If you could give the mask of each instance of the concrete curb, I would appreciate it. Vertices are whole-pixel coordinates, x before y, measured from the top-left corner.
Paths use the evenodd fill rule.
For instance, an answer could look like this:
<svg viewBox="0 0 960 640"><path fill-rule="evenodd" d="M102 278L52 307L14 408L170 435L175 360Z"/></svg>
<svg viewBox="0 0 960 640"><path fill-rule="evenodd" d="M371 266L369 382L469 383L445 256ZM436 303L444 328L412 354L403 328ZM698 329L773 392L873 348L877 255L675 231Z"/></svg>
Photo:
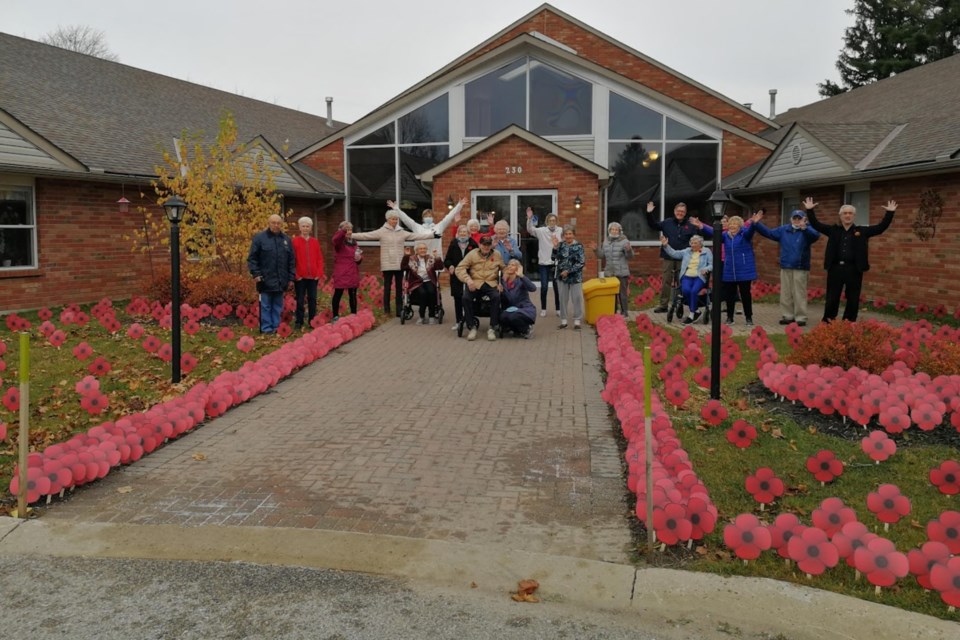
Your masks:
<svg viewBox="0 0 960 640"><path fill-rule="evenodd" d="M738 629L743 633L782 635L788 639L887 638L949 639L959 637L960 625L942 620L820 590L761 578L727 578L710 574L663 569L637 569L632 566L568 557L441 541L333 531L259 527L208 527L188 528L172 525L88 524L36 520L20 521L0 516L0 556L35 555L64 557L137 558L161 560L242 562L330 569L400 577L456 589L470 589L473 585L487 593L503 595L516 588L517 580L531 577L541 583L540 595L546 601L611 611L632 612L651 625L677 628L694 637L713 636L718 628Z"/></svg>

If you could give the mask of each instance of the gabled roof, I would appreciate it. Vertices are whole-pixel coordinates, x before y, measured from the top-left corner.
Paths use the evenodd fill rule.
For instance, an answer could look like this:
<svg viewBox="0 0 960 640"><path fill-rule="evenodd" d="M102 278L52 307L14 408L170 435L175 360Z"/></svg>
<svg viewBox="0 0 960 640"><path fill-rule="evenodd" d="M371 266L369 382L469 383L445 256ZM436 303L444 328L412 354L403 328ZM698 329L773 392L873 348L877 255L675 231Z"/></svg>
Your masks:
<svg viewBox="0 0 960 640"><path fill-rule="evenodd" d="M541 54L582 68L630 88L678 111L723 130L729 131L756 144L771 149L775 146L765 138L740 128L620 74L579 55L568 47L537 32L523 33L497 46L491 46L505 35L543 11L548 11L640 59L713 96L775 130L780 127L777 123L679 73L547 4L543 4L434 73L376 108L352 124L294 153L291 157L294 161L300 160L336 140L363 129L383 119L385 113L398 112L426 95L473 73L495 60L526 54Z"/></svg>
<svg viewBox="0 0 960 640"><path fill-rule="evenodd" d="M729 188L745 187L747 191L763 191L766 173L789 148L798 128L822 147L823 151L839 159L844 170L829 179L830 183L959 169L960 165L960 118L957 114L957 106L960 102L960 53L806 106L789 110L775 119L786 129L778 132L778 147L747 181L742 172L728 180ZM825 181L825 176L812 176L799 165L795 175L797 185ZM783 174L781 183L791 183L791 175ZM764 133L765 138L772 139L771 133Z"/></svg>
<svg viewBox="0 0 960 640"><path fill-rule="evenodd" d="M252 140L260 136L275 149L297 149L344 126L340 121L328 128L324 118L128 66L6 34L0 34L0 108L35 135L84 167L89 173L152 176L161 160L160 149L173 150L173 140L185 131L216 136L223 111L229 110L236 120L239 140Z"/></svg>
<svg viewBox="0 0 960 640"><path fill-rule="evenodd" d="M597 176L600 185L604 186L609 180L611 175L609 170L590 161L585 158L516 125L510 125L502 130L482 140L417 176L423 183L432 183L435 177L468 160L480 154L510 137L515 136L539 148Z"/></svg>

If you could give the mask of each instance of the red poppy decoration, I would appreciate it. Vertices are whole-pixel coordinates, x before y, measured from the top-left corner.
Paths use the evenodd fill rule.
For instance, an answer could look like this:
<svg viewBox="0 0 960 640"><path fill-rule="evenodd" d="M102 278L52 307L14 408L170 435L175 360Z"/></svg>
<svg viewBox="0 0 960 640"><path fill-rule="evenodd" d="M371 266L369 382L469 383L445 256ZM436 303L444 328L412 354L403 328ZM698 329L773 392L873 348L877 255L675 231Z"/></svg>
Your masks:
<svg viewBox="0 0 960 640"><path fill-rule="evenodd" d="M946 545L940 542L928 541L919 548L909 551L907 555L910 573L914 575L919 585L923 588L929 590L933 589L930 579L930 573L933 567L938 564L945 564L952 557Z"/></svg>
<svg viewBox="0 0 960 640"><path fill-rule="evenodd" d="M930 571L930 580L931 586L939 592L944 603L952 607L960 607L960 557L954 557L941 564L935 564Z"/></svg>
<svg viewBox="0 0 960 640"><path fill-rule="evenodd" d="M857 570L864 574L869 582L879 587L885 587L892 586L898 578L906 576L909 570L909 563L905 554L897 551L893 542L880 536L869 541L854 552L854 565Z"/></svg>
<svg viewBox="0 0 960 640"><path fill-rule="evenodd" d="M758 558L761 553L771 547L772 539L769 530L761 524L753 514L739 514L733 523L726 525L724 529L724 542L740 559L749 560Z"/></svg>
<svg viewBox="0 0 960 640"><path fill-rule="evenodd" d="M851 521L843 525L831 538L831 540L837 548L841 558L844 558L849 566L854 566L854 560L853 556L856 549L866 544L867 541L876 537L876 534L871 533L868 529L866 525L858 521Z"/></svg>
<svg viewBox="0 0 960 640"><path fill-rule="evenodd" d="M820 507L814 510L811 517L814 527L818 528L824 531L828 536L833 537L845 524L856 521L857 517L855 511L849 507L840 499L835 497L825 499L821 504Z"/></svg>
<svg viewBox="0 0 960 640"><path fill-rule="evenodd" d="M50 480L43 472L42 467L30 466L27 470L27 503L33 503L40 499L42 495L48 494L50 487ZM12 494L17 495L20 489L18 469L15 467L14 473L10 485L10 490Z"/></svg>
<svg viewBox="0 0 960 640"><path fill-rule="evenodd" d="M155 353L160 347L161 343L159 339L153 336L147 336L142 343L142 347L149 353Z"/></svg>
<svg viewBox="0 0 960 640"><path fill-rule="evenodd" d="M840 557L836 546L830 542L826 533L821 529L814 527L808 527L790 538L787 544L788 557L796 562L799 569L809 575L820 575L827 569L836 566Z"/></svg>
<svg viewBox="0 0 960 640"><path fill-rule="evenodd" d="M746 489L753 497L758 502L762 504L771 504L784 493L784 483L779 479L771 468L764 467L759 469L752 475L747 477L745 484Z"/></svg>
<svg viewBox="0 0 960 640"><path fill-rule="evenodd" d="M217 339L224 342L232 340L234 337L234 332L228 327L223 327L217 334Z"/></svg>
<svg viewBox="0 0 960 640"><path fill-rule="evenodd" d="M733 424L731 428L726 433L726 439L732 444L739 448L748 448L757 436L756 428L751 425L744 420L738 418Z"/></svg>
<svg viewBox="0 0 960 640"><path fill-rule="evenodd" d="M884 484L879 486L876 492L871 492L867 498L867 506L877 517L880 521L886 524L893 524L897 522L903 517L909 514L911 510L910 499L902 495L898 487L891 484Z"/></svg>
<svg viewBox="0 0 960 640"><path fill-rule="evenodd" d="M773 524L767 526L771 534L771 548L775 549L780 556L784 558L790 558L787 546L791 538L805 528L800 522L796 515L789 513L785 513L777 516Z"/></svg>
<svg viewBox="0 0 960 640"><path fill-rule="evenodd" d="M157 355L162 361L167 362L171 362L173 355L172 346L168 343L163 343L157 351Z"/></svg>
<svg viewBox="0 0 960 640"><path fill-rule="evenodd" d="M816 454L808 458L806 464L807 470L811 472L817 480L823 483L831 482L843 473L844 466L842 462L836 458L834 452L827 450L821 450Z"/></svg>
<svg viewBox="0 0 960 640"><path fill-rule="evenodd" d="M197 360L192 354L188 353L184 353L181 357L181 370L185 373L189 373L195 368L197 364Z"/></svg>
<svg viewBox="0 0 960 640"><path fill-rule="evenodd" d="M0 441L6 440L7 434L7 428L6 424L1 421L0 422Z"/></svg>
<svg viewBox="0 0 960 640"><path fill-rule="evenodd" d="M19 411L20 393L18 388L11 386L6 391L0 401L9 411L14 412Z"/></svg>
<svg viewBox="0 0 960 640"><path fill-rule="evenodd" d="M946 495L955 495L960 493L960 463L954 460L947 460L931 470L929 474L930 482L937 487L940 492Z"/></svg>
<svg viewBox="0 0 960 640"><path fill-rule="evenodd" d="M134 340L138 340L144 335L144 330L142 326L138 323L134 323L128 328L127 332L127 336Z"/></svg>
<svg viewBox="0 0 960 640"><path fill-rule="evenodd" d="M288 323L284 322L279 325L277 329L277 335L282 338L286 338L292 333L292 329Z"/></svg>
<svg viewBox="0 0 960 640"><path fill-rule="evenodd" d="M705 403L701 411L701 415L706 422L712 426L717 426L729 416L728 411L719 400L711 399Z"/></svg>
<svg viewBox="0 0 960 640"><path fill-rule="evenodd" d="M670 383L666 386L665 395L668 402L678 407L682 406L686 400L690 397L689 387L685 380L681 379Z"/></svg>
<svg viewBox="0 0 960 640"><path fill-rule="evenodd" d="M676 503L669 503L662 507L655 507L653 515L653 526L658 540L667 545L673 545L691 539L692 529L692 524L683 505Z"/></svg>
<svg viewBox="0 0 960 640"><path fill-rule="evenodd" d="M926 529L928 540L941 542L947 546L951 554L957 555L960 554L960 512L954 511L944 511L939 517L928 522Z"/></svg>
<svg viewBox="0 0 960 640"><path fill-rule="evenodd" d="M861 440L861 446L862 449L870 458L878 463L886 460L896 452L896 443L883 431L875 430ZM865 408L859 404L860 411L865 415ZM853 416L850 417L862 425L867 421L861 422Z"/></svg>
<svg viewBox="0 0 960 640"><path fill-rule="evenodd" d="M95 377L91 375L86 376L76 383L75 388L76 392L83 396L89 395L99 391L100 385L99 380Z"/></svg>
<svg viewBox="0 0 960 640"><path fill-rule="evenodd" d="M91 415L98 415L104 411L109 405L109 400L107 396L99 392L95 392L90 394L83 396L81 400L81 407Z"/></svg>
<svg viewBox="0 0 960 640"><path fill-rule="evenodd" d="M692 495L687 504L687 514L692 526L690 537L696 540L703 538L707 534L712 533L715 527L717 513L716 508L709 500L704 498L699 495Z"/></svg>
<svg viewBox="0 0 960 640"><path fill-rule="evenodd" d="M702 388L707 389L710 387L711 379L711 370L707 367L703 367L694 374L694 382Z"/></svg>
<svg viewBox="0 0 960 640"><path fill-rule="evenodd" d="M112 367L108 361L103 356L96 358L88 367L88 372L91 374L99 377L105 375L111 371Z"/></svg>
<svg viewBox="0 0 960 640"><path fill-rule="evenodd" d="M78 360L83 361L89 358L93 354L93 350L88 343L82 342L72 349L73 354Z"/></svg>
<svg viewBox="0 0 960 640"><path fill-rule="evenodd" d="M243 336L237 341L236 345L237 349L245 353L247 353L252 350L255 345L255 342L253 338L249 336Z"/></svg>

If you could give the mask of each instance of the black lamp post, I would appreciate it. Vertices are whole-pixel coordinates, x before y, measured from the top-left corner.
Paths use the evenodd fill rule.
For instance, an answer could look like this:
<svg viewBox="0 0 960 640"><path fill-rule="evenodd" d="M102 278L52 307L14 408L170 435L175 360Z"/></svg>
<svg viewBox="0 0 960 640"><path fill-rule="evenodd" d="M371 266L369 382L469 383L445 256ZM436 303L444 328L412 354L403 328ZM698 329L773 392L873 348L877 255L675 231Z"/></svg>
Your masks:
<svg viewBox="0 0 960 640"><path fill-rule="evenodd" d="M721 299L720 292L722 281L722 271L718 271L721 265L722 245L722 219L727 204L733 201L727 193L721 190L716 190L708 200L712 214L713 246L713 262L714 266L712 296L713 313L712 318L711 349L711 372L710 395L711 399L720 399L721 328Z"/></svg>
<svg viewBox="0 0 960 640"><path fill-rule="evenodd" d="M171 256L171 324L172 335L171 339L172 355L172 383L179 383L181 379L181 328L180 305L180 267L179 224L183 219L187 206L185 202L176 194L164 201L164 207L168 220L171 224L170 238Z"/></svg>

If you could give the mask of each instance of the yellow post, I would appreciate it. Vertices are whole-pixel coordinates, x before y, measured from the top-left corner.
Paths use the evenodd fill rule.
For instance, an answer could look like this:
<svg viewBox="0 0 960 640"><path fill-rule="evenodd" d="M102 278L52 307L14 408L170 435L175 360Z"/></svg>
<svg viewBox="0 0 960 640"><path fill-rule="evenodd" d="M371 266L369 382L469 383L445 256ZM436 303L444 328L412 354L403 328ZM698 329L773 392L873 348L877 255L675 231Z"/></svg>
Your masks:
<svg viewBox="0 0 960 640"><path fill-rule="evenodd" d="M30 364L29 349L29 332L20 332L20 366L19 370L20 388L20 416L18 469L19 473L18 514L20 518L27 518L27 486L28 482L27 461L29 450L28 406L29 402L29 368Z"/></svg>
<svg viewBox="0 0 960 640"><path fill-rule="evenodd" d="M646 522L648 545L648 555L653 553L655 542L655 532L653 528L653 488L652 465L653 452L652 437L652 404L651 400L652 382L651 346L644 346L644 403L645 455L646 487Z"/></svg>

